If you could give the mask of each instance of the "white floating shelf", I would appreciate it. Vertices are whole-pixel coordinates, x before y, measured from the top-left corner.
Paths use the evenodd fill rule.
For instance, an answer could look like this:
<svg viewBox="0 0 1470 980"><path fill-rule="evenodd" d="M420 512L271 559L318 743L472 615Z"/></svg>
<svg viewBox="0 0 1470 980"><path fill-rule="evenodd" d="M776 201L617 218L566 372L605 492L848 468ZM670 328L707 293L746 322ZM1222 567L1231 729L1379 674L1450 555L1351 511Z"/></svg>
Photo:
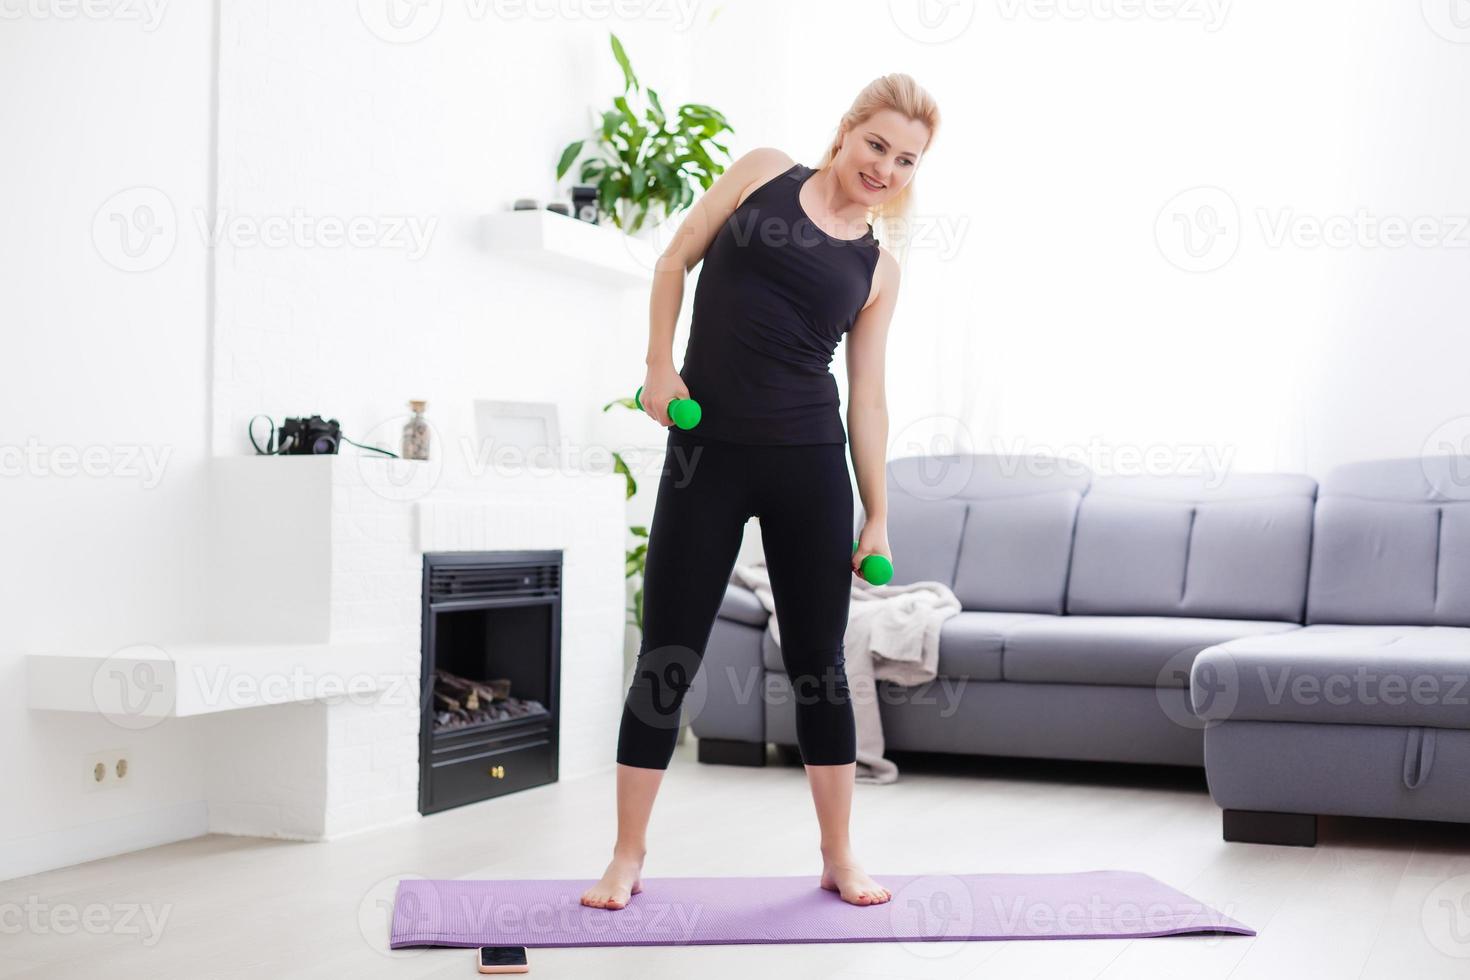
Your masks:
<svg viewBox="0 0 1470 980"><path fill-rule="evenodd" d="M481 224L482 241L486 248L498 254L510 255L542 268L614 286L645 286L651 283L658 254L650 241L633 237L610 225L597 225L544 209L496 212L483 217Z"/></svg>
<svg viewBox="0 0 1470 980"><path fill-rule="evenodd" d="M104 715L125 727L142 727L161 718L192 716L249 707L326 699L353 699L382 691L418 667L406 663L403 640L336 643L198 643L163 646L143 644L116 651L33 654L27 656L29 706L33 709L84 712Z"/></svg>

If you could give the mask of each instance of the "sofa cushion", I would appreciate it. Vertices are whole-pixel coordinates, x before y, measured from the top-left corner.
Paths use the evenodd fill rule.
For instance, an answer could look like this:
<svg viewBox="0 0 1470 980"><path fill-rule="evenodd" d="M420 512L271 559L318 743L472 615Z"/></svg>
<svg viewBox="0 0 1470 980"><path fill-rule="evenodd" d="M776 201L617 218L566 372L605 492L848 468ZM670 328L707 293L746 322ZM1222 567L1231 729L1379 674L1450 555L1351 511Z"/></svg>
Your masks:
<svg viewBox="0 0 1470 980"><path fill-rule="evenodd" d="M1153 687L1186 688L1192 659L1202 649L1239 637L1300 630L1301 625L1289 622L1156 616L1067 616L1038 619L1016 625L1006 634L1001 673L1006 681L1049 683L1077 683Z"/></svg>
<svg viewBox="0 0 1470 980"><path fill-rule="evenodd" d="M893 555L894 574L890 584L898 585L922 581L936 581L952 588L967 506L966 501L959 499L921 500L902 493L894 493L889 496L887 524L889 542Z"/></svg>
<svg viewBox="0 0 1470 980"><path fill-rule="evenodd" d="M1306 622L1314 624L1411 625L1470 626L1470 456L1431 456L1361 462L1337 467L1324 478L1316 512Z"/></svg>
<svg viewBox="0 0 1470 980"><path fill-rule="evenodd" d="M1002 667L1003 650L1008 637L1020 624L1051 618L1040 614L984 611L963 611L946 620L941 629L937 668L937 675L941 677L994 681L1003 680Z"/></svg>
<svg viewBox="0 0 1470 980"><path fill-rule="evenodd" d="M1309 476L1241 473L1218 479L1190 476L1117 476L1096 478L1079 506L1065 608L1069 614L1144 615L1303 621L1316 484Z"/></svg>
<svg viewBox="0 0 1470 980"><path fill-rule="evenodd" d="M1434 727L1470 730L1470 628L1436 626L1312 625L1288 633L1244 637L1210 647L1195 657L1189 693L1195 714L1208 722L1235 720Z"/></svg>
<svg viewBox="0 0 1470 980"><path fill-rule="evenodd" d="M946 619L941 629L936 676L995 681L1002 680L1001 661L1005 637L1021 623L1049 618L1038 614L974 611L963 611ZM762 659L766 669L784 672L785 668L780 650L767 629L762 640Z"/></svg>
<svg viewBox="0 0 1470 980"><path fill-rule="evenodd" d="M1040 455L964 453L898 457L887 462L888 531L894 557L895 585L929 580L964 589L963 607L1005 611L1060 612L1053 600L1065 585L1065 565L1057 569L1059 527L1068 539L1077 500L1091 479L1085 467L1077 460ZM1007 524L1012 520L1025 520L1029 529L1045 536L1028 555L1026 536ZM1063 494L1035 508L1027 508L1022 497ZM1023 574L1015 575L1017 554L1026 554ZM971 516L979 517L982 525L972 533L966 530ZM957 579L957 568L964 564L965 577ZM864 517L858 507L856 532ZM991 513L990 503L1005 500Z"/></svg>
<svg viewBox="0 0 1470 980"><path fill-rule="evenodd" d="M1060 615L1063 611L1074 524L1082 494L1072 489L971 501L966 519L953 590L965 610L1018 611Z"/></svg>

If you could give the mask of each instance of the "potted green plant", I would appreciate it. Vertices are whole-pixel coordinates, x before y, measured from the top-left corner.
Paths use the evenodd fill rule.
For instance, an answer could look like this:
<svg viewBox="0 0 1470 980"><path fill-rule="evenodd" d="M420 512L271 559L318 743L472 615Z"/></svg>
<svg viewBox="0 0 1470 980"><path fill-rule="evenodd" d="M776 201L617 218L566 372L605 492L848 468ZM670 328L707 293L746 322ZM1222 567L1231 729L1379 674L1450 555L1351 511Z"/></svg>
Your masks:
<svg viewBox="0 0 1470 980"><path fill-rule="evenodd" d="M707 190L729 162L729 149L716 138L735 131L718 110L703 104L682 104L671 117L666 113L654 88L641 86L620 40L610 32L611 48L625 79L624 91L613 99L613 108L602 112L600 122L592 136L572 142L562 152L555 174L560 181L586 149L596 151L580 163L578 182L596 187L599 214L606 215L615 226L630 234L639 231L655 207L662 210L661 221L693 204L696 184ZM648 104L630 105L629 92L646 94ZM711 151L724 155L725 163L717 162Z"/></svg>

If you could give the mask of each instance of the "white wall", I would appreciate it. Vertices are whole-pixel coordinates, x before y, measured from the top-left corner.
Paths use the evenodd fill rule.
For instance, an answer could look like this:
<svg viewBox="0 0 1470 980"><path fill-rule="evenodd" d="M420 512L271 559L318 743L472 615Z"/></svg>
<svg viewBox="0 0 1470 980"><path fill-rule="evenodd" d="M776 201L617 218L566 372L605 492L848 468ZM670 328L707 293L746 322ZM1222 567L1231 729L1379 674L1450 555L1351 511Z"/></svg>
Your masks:
<svg viewBox="0 0 1470 980"><path fill-rule="evenodd" d="M149 272L125 272L108 261L129 264L113 214L127 218L155 196L114 197L134 186L165 188L181 203L209 200L214 16L210 3L171 5L157 22L57 14L63 5L10 5L0 27L0 129L7 145L0 162L5 205L0 241L0 312L8 370L0 392L0 442L6 453L0 485L0 619L5 625L0 654L0 771L0 877L202 831L202 756L198 742L177 731L124 732L99 717L30 712L25 705L24 653L81 647L112 648L198 636L202 626L204 471L207 445L207 284L205 248L181 236L166 262ZM92 752L128 748L138 782L125 793L88 790ZM150 256L135 228L129 241Z"/></svg>

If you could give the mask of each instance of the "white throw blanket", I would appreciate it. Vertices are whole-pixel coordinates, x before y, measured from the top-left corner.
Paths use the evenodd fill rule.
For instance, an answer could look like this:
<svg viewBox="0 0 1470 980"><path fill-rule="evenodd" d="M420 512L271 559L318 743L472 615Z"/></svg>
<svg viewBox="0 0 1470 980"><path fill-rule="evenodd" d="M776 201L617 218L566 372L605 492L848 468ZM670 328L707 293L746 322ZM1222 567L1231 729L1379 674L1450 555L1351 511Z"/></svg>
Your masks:
<svg viewBox="0 0 1470 980"><path fill-rule="evenodd" d="M857 741L856 780L871 783L893 783L899 776L896 765L883 757L884 740L876 692L876 680L884 680L910 687L936 678L939 636L944 621L961 611L960 602L949 587L937 581L875 586L853 575L849 618L844 637L845 670L855 717ZM730 580L753 591L770 615L768 629L778 646L780 639L773 595L764 558L752 564L735 566Z"/></svg>

